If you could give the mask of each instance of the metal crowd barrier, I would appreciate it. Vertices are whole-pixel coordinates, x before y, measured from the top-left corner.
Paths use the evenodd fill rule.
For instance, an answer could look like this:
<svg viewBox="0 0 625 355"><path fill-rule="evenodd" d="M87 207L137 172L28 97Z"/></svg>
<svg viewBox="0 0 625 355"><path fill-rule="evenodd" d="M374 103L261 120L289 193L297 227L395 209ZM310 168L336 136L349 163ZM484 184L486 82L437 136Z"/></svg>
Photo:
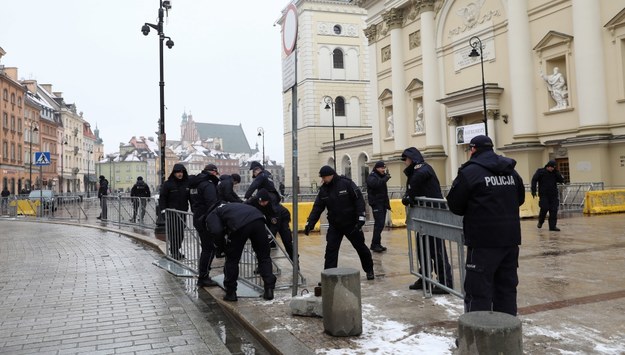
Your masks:
<svg viewBox="0 0 625 355"><path fill-rule="evenodd" d="M155 199L150 197L146 198L140 197L128 197L117 195L107 195L102 197L103 204L101 209L106 212L101 219L122 225L138 225L143 227L152 228L156 226L157 217L156 212L156 207L157 203Z"/></svg>
<svg viewBox="0 0 625 355"><path fill-rule="evenodd" d="M199 260L201 249L201 240L193 225L193 213L171 209L166 209L165 214L167 258L176 263L197 274L199 267ZM250 241L248 240L245 246L239 262L239 276L238 281L244 283L251 288L261 292L264 288L262 278L257 271L258 267L257 260ZM283 275L282 268L288 265L292 268L293 264L286 251L280 243L275 243L279 249L272 257L273 271L277 278L276 289L284 289L292 287L292 281L289 277L291 273ZM272 233L265 227L268 243L277 241ZM299 271L298 285L303 286L307 281Z"/></svg>
<svg viewBox="0 0 625 355"><path fill-rule="evenodd" d="M407 233L409 252L410 273L422 279L424 284L423 291L425 297L431 297L433 287L438 287L460 298L464 298L465 261L466 250L463 244L464 239L462 221L462 217L455 215L449 210L445 199L439 199L419 197L415 199L416 204L412 207L406 207L407 223ZM453 278L453 288L438 280L445 277L441 275L432 276L432 272L436 270L436 265L446 264L448 260ZM423 267L419 273L419 265Z"/></svg>

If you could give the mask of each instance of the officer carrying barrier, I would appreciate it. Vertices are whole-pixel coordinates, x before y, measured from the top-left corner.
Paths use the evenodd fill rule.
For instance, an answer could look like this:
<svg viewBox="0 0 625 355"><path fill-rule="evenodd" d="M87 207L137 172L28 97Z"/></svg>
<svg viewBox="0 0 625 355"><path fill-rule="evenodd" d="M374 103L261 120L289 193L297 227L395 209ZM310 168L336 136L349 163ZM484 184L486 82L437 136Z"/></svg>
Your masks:
<svg viewBox="0 0 625 355"><path fill-rule="evenodd" d="M409 252L410 273L422 279L424 284L423 291L425 297L431 297L434 287L464 299L465 257L464 236L463 232L462 217L454 214L449 210L445 199L418 197L412 207L406 207L407 223L407 232ZM431 275L433 271L437 273L436 278ZM450 274L454 281L448 279ZM421 271L418 265L422 266ZM444 278L446 282L441 282Z"/></svg>

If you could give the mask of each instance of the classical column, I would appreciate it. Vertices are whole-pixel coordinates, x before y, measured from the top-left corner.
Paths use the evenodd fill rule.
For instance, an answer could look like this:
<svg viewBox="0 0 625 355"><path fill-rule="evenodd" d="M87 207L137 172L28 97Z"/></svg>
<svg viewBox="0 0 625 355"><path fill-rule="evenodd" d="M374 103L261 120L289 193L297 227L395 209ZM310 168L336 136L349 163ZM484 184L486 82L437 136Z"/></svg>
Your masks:
<svg viewBox="0 0 625 355"><path fill-rule="evenodd" d="M575 49L574 53L577 85L577 103L580 129L580 135L608 133L606 126L608 122L607 96L605 86L606 80L605 76L604 53L602 33L603 27L600 17L600 11L601 1L572 0L573 29Z"/></svg>
<svg viewBox="0 0 625 355"><path fill-rule="evenodd" d="M440 98L438 60L437 59L435 38L436 38L435 27L436 29L434 6L436 0L422 0L415 5L420 7L421 45L422 52L423 84L423 99L426 140L426 145L428 149L433 148L442 147L443 138L442 133L442 124L440 121L440 105L436 100Z"/></svg>
<svg viewBox="0 0 625 355"><path fill-rule="evenodd" d="M403 13L402 9L394 8L383 14L383 18L390 30L391 40L391 62L393 117L394 123L394 141L396 150L402 150L406 148L408 135L407 124L407 117L405 101L405 87L403 57L402 35Z"/></svg>
<svg viewBox="0 0 625 355"><path fill-rule="evenodd" d="M509 0L508 5L508 48L510 65L511 111L513 134L516 142L537 142L537 125L536 104L534 88L534 81L537 75L533 70L532 49L530 38L530 32L527 1ZM489 126L489 132L494 132Z"/></svg>
<svg viewBox="0 0 625 355"><path fill-rule="evenodd" d="M369 112L371 120L373 145L372 150L373 155L377 155L381 153L381 141L382 137L379 119L378 91L377 68L377 51L378 51L376 42L377 36L377 26L374 24L367 27L364 31L368 40L369 60L369 103L370 107Z"/></svg>

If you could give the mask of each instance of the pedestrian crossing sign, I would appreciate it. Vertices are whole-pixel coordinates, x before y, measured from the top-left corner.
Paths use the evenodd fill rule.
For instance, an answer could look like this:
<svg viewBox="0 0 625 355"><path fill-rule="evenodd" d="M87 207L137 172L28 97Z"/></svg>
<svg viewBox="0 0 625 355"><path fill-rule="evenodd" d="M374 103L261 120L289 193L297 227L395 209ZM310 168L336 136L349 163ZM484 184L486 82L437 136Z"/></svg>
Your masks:
<svg viewBox="0 0 625 355"><path fill-rule="evenodd" d="M46 166L51 164L50 157L50 152L35 152L35 165L38 166Z"/></svg>

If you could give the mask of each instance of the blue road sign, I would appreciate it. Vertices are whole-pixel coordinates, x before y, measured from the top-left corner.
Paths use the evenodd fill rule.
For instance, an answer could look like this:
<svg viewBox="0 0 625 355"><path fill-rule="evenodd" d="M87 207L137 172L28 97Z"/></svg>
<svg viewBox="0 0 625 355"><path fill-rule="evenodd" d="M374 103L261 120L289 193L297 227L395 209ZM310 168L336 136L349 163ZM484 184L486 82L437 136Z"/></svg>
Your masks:
<svg viewBox="0 0 625 355"><path fill-rule="evenodd" d="M50 156L50 152L35 152L35 161L34 165L39 166L46 166L51 164Z"/></svg>

